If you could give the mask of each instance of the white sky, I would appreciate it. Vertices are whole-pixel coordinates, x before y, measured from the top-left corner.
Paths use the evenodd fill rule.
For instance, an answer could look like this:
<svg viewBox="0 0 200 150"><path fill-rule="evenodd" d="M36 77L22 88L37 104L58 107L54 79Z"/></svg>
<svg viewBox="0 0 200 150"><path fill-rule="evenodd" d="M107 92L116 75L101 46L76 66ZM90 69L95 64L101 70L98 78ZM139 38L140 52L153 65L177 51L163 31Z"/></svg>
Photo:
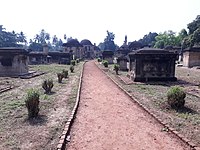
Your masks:
<svg viewBox="0 0 200 150"><path fill-rule="evenodd" d="M115 35L115 43L121 46L123 43L125 35L127 35L129 41L137 40L150 32L163 32L167 30L172 30L178 33L182 28L187 28L187 24L193 21L197 15L200 15L200 0L0 0L0 24L8 31L14 30L17 32L23 31L28 38L32 38L44 28L51 36L56 35L60 38L63 39L65 33L69 37L77 38L80 42L83 39L88 39L93 43L99 44L106 37L106 30L112 31Z"/></svg>

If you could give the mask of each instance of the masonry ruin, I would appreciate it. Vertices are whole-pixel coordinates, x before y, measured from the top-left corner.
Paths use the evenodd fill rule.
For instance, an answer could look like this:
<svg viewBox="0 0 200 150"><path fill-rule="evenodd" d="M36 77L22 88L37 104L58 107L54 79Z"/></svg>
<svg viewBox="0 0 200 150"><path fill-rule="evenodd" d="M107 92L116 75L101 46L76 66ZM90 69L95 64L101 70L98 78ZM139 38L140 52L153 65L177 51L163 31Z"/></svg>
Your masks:
<svg viewBox="0 0 200 150"><path fill-rule="evenodd" d="M188 48L184 50L183 55L183 66L191 68L191 67L200 66L200 47L191 47L193 48Z"/></svg>
<svg viewBox="0 0 200 150"><path fill-rule="evenodd" d="M113 60L114 52L110 50L106 50L102 52L102 58L103 60L107 60L109 64L113 64Z"/></svg>
<svg viewBox="0 0 200 150"><path fill-rule="evenodd" d="M28 53L25 49L17 48L7 47L5 48L0 48L0 76L18 76L22 75L27 74L29 69L28 68Z"/></svg>
<svg viewBox="0 0 200 150"><path fill-rule="evenodd" d="M178 54L167 50L160 49L146 48L142 48L144 49L135 50L135 51L130 53L129 56L129 74L130 78L134 81L176 81L177 79L175 76L175 62L178 58Z"/></svg>

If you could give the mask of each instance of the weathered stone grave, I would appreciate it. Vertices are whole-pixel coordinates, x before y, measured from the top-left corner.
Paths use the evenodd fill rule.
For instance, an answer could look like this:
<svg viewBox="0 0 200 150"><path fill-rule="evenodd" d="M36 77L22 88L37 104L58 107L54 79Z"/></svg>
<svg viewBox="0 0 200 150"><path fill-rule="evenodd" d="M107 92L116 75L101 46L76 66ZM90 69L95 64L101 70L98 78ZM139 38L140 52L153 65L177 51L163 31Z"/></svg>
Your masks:
<svg viewBox="0 0 200 150"><path fill-rule="evenodd" d="M119 56L117 59L117 64L118 64L121 71L128 71L127 65L128 59L126 56Z"/></svg>
<svg viewBox="0 0 200 150"><path fill-rule="evenodd" d="M200 66L200 47L191 47L193 48L188 48L184 50L183 55L183 66L189 67Z"/></svg>
<svg viewBox="0 0 200 150"><path fill-rule="evenodd" d="M25 74L27 74L29 69L28 68L28 53L25 49L12 47L6 47L4 48L0 48L0 76L17 76Z"/></svg>
<svg viewBox="0 0 200 150"><path fill-rule="evenodd" d="M106 50L102 52L102 56L103 60L107 60L109 64L113 64L113 60L114 52L110 50Z"/></svg>
<svg viewBox="0 0 200 150"><path fill-rule="evenodd" d="M129 74L130 78L134 81L176 81L177 79L175 76L175 61L177 60L178 56L178 54L167 50L158 49L150 48L144 48L142 49L136 50L133 52L129 53Z"/></svg>

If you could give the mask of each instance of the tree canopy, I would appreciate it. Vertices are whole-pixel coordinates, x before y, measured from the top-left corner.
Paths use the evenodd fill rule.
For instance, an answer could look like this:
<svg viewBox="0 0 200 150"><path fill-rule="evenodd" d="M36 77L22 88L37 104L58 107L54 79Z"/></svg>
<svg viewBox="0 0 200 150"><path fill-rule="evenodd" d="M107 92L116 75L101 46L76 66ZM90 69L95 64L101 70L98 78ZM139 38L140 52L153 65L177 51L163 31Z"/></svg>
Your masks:
<svg viewBox="0 0 200 150"><path fill-rule="evenodd" d="M115 34L112 32L107 31L107 35L105 39L103 40L105 41L99 44L99 48L102 50L110 50L115 51L117 46L114 42Z"/></svg>
<svg viewBox="0 0 200 150"><path fill-rule="evenodd" d="M142 45L144 46L153 47L155 43L156 39L155 38L158 34L155 32L151 33L150 31L148 34L144 35L144 37L138 41L141 42Z"/></svg>
<svg viewBox="0 0 200 150"><path fill-rule="evenodd" d="M16 31L9 32L8 33L4 27L3 29L3 25L0 25L0 47L21 47L23 46L27 43L26 38L26 37L22 31L19 33L14 32Z"/></svg>
<svg viewBox="0 0 200 150"><path fill-rule="evenodd" d="M181 42L179 37L175 35L177 34L176 33L170 30L168 31L166 31L162 33L160 33L155 37L156 41L154 47L157 48L165 48L167 46L181 46Z"/></svg>
<svg viewBox="0 0 200 150"><path fill-rule="evenodd" d="M198 15L195 20L192 21L192 22L187 25L188 29L189 29L189 33L188 36L186 36L183 40L183 46L186 47L191 47L195 45L200 45L200 15Z"/></svg>

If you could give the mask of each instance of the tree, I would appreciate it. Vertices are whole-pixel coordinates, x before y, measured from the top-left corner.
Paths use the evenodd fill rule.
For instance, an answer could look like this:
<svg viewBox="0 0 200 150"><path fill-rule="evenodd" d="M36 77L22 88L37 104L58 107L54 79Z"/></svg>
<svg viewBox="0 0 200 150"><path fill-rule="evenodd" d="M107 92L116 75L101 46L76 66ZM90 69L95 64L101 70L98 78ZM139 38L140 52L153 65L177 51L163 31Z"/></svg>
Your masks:
<svg viewBox="0 0 200 150"><path fill-rule="evenodd" d="M189 32L188 36L186 36L183 40L183 46L184 48L189 47L191 47L195 45L200 45L200 15L198 15L195 20L194 19L191 23L190 22L187 26L189 30Z"/></svg>
<svg viewBox="0 0 200 150"><path fill-rule="evenodd" d="M17 42L21 43L25 45L27 44L27 42L26 37L22 31L18 34L17 35Z"/></svg>
<svg viewBox="0 0 200 150"><path fill-rule="evenodd" d="M100 47L102 47L99 49L106 50L112 50L112 51L116 50L116 46L117 47L115 43L114 42L115 34L112 33L114 32L111 32L107 31L107 34L106 38L105 38L103 43L100 43Z"/></svg>
<svg viewBox="0 0 200 150"><path fill-rule="evenodd" d="M179 37L178 39L178 36L176 36L175 32L174 32L170 30L168 31L163 32L165 33L160 33L159 35L155 37L156 41L154 47L157 48L163 48L167 46L181 46L181 42Z"/></svg>
<svg viewBox="0 0 200 150"><path fill-rule="evenodd" d="M138 41L141 42L143 46L153 47L156 41L155 37L159 35L155 32L151 33L150 31L149 34L145 35L144 36L143 38Z"/></svg>
<svg viewBox="0 0 200 150"><path fill-rule="evenodd" d="M19 47L23 45L19 44L18 45L18 40L17 35L19 34L15 33L15 31L10 32L6 32L5 29L4 27L3 29L3 25L0 25L0 47Z"/></svg>
<svg viewBox="0 0 200 150"><path fill-rule="evenodd" d="M49 44L47 45L51 47L51 44L49 40L50 40L50 35L51 34L47 33L43 28L38 35L37 33L32 41L31 39L31 42L29 46L29 48L33 50L34 51L42 51L44 43L45 44Z"/></svg>
<svg viewBox="0 0 200 150"><path fill-rule="evenodd" d="M56 35L53 36L53 37L52 43L55 47L58 41L58 39Z"/></svg>
<svg viewBox="0 0 200 150"><path fill-rule="evenodd" d="M143 44L139 41L135 41L131 42L131 44L129 46L129 47L131 50L135 50L139 49L143 47Z"/></svg>
<svg viewBox="0 0 200 150"><path fill-rule="evenodd" d="M187 26L189 30L189 35L194 33L194 31L198 29L200 26L200 15L198 15L195 20L188 24Z"/></svg>

